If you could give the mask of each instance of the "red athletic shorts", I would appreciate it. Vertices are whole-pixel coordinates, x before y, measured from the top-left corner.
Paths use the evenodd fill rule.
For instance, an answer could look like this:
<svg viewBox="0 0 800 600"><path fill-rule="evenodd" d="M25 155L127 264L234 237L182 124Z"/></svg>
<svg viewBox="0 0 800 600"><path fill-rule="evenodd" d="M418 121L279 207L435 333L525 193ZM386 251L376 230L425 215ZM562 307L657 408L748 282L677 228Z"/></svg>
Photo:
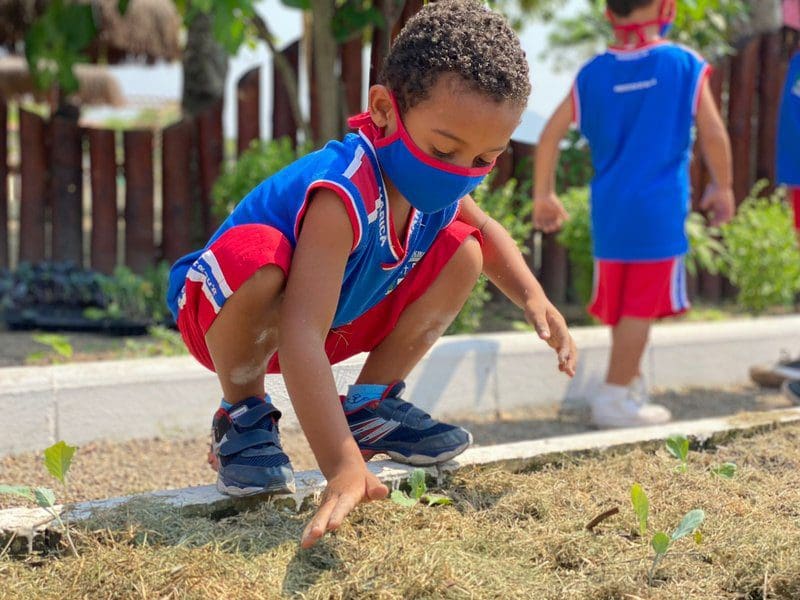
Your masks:
<svg viewBox="0 0 800 600"><path fill-rule="evenodd" d="M686 288L686 275L683 257L675 257L666 260L639 262L629 262L606 260L595 260L593 294L588 310L605 324L616 325L622 317L632 317L644 319L655 319L680 314L690 308Z"/></svg>
<svg viewBox="0 0 800 600"><path fill-rule="evenodd" d="M789 187L787 195L791 203L793 209L794 215L794 221L796 230L800 231L800 187Z"/></svg>
<svg viewBox="0 0 800 600"><path fill-rule="evenodd" d="M205 340L205 335L225 301L229 297L260 268L272 264L279 266L288 276L292 254L292 247L280 231L270 226L253 224L233 227L217 239L203 256L213 272L213 283L190 271L185 284L185 294L181 295L177 323L179 331L191 354L208 369L215 370ZM331 331L327 337L325 347L330 363L334 364L359 353L372 350L392 331L405 308L422 296L466 238L471 235L481 241L480 233L475 227L456 220L440 233L427 253L394 290L380 302L352 322ZM267 373L280 373L277 352L269 361Z"/></svg>

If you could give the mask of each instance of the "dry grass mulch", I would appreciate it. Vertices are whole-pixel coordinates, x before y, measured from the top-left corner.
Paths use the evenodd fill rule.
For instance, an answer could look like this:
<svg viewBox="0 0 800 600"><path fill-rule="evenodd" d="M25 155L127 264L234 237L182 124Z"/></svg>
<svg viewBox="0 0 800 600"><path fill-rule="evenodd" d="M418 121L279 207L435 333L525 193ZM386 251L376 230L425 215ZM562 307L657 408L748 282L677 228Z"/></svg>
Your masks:
<svg viewBox="0 0 800 600"><path fill-rule="evenodd" d="M457 474L440 490L454 500L453 506L404 508L387 501L359 507L340 531L306 552L296 544L309 513L297 514L266 504L253 511L218 519L188 518L154 504L131 505L126 514L114 513L75 533L80 557L0 558L0 598L274 598L292 596L311 598L452 598L653 599L800 599L800 424L733 439L718 447L691 452L687 473L675 472L676 461L661 447L569 459L528 473L511 473L496 469L470 469ZM649 583L647 574L653 555L648 536L658 529L671 532L686 512L697 507L706 511L700 546L689 537L675 543ZM640 482L650 498L650 530L642 540L629 500L632 483ZM728 461L738 464L737 474L730 481L711 474L711 466ZM615 506L621 511L589 532L584 527L596 515Z"/></svg>

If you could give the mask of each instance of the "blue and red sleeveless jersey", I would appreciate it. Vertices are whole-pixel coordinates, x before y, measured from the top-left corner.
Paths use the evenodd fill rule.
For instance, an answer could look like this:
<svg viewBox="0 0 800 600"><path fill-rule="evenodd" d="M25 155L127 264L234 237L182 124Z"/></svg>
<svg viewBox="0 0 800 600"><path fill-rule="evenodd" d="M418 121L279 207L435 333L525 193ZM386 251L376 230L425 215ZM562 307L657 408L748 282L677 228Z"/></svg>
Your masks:
<svg viewBox="0 0 800 600"><path fill-rule="evenodd" d="M777 182L783 184L795 187L800 187L800 51L795 53L790 62L787 73L779 113L777 143Z"/></svg>
<svg viewBox="0 0 800 600"><path fill-rule="evenodd" d="M693 136L693 126L703 81L709 70L707 63L693 51L665 41L629 50L610 49L585 64L578 73L572 93L574 121L589 142L595 174L591 184L591 214L594 255L601 259L630 261L657 260L684 254L689 248L684 226L690 203L689 165Z"/></svg>
<svg viewBox="0 0 800 600"><path fill-rule="evenodd" d="M246 224L267 224L281 231L294 249L297 242L304 213L315 189L326 188L332 190L341 198L349 214L354 236L353 245L345 270L341 292L332 327L337 327L349 323L367 311L393 290L430 248L439 232L455 220L459 207L459 202L437 213L423 214L411 208L405 240L398 240L388 207L386 191L370 136L363 129L357 134L349 134L341 141L332 141L320 150L305 156L261 183L240 202L211 238L206 247L181 258L172 267L167 301L173 316L177 319L179 299L189 268L222 233L236 226Z"/></svg>

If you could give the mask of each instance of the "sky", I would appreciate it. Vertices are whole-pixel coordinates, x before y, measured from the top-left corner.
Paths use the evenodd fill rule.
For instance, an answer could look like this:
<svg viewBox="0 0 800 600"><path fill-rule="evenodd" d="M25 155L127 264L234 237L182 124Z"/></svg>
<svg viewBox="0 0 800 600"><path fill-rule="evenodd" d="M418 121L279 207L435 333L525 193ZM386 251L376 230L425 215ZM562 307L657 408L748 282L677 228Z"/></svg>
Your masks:
<svg viewBox="0 0 800 600"><path fill-rule="evenodd" d="M547 47L548 27L539 23L527 24L520 34L520 38L529 60L533 90L522 126L514 136L517 140L533 143L538 139L538 133L546 119L568 92L575 74L574 69L559 71L553 67L553 61L540 57ZM179 64L161 64L154 66L127 65L112 67L120 80L123 92L127 97L153 100L178 100L181 93L181 76ZM260 64L266 68L262 77L262 117L261 130L264 137L270 137L271 94L269 93L271 74L271 58L265 45L259 44L254 49L244 48L231 60L228 75L226 99L235 99L234 87L237 80L243 73ZM299 37L302 25L300 11L284 7L279 0L265 0L259 4L259 11L267 21L278 39L278 46L284 46ZM225 107L224 122L226 137L235 136L235 103L229 101ZM561 13L565 16L573 14L581 7L582 0L565 0ZM301 81L301 96L305 86Z"/></svg>

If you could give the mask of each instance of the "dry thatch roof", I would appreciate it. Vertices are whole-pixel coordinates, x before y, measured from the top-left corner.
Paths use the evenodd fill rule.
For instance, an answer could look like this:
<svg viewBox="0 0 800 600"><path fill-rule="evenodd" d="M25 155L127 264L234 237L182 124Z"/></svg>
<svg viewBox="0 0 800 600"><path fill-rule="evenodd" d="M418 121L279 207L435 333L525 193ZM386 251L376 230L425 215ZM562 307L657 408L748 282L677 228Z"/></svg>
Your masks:
<svg viewBox="0 0 800 600"><path fill-rule="evenodd" d="M78 0L94 5L99 37L91 53L95 57L108 54L111 61L128 56L145 57L149 60L161 59L174 60L180 57L179 37L181 21L173 2L162 0L131 0L125 16L121 16L117 9L117 0ZM47 6L48 0L0 0L0 45L13 46L22 41L27 28Z"/></svg>

